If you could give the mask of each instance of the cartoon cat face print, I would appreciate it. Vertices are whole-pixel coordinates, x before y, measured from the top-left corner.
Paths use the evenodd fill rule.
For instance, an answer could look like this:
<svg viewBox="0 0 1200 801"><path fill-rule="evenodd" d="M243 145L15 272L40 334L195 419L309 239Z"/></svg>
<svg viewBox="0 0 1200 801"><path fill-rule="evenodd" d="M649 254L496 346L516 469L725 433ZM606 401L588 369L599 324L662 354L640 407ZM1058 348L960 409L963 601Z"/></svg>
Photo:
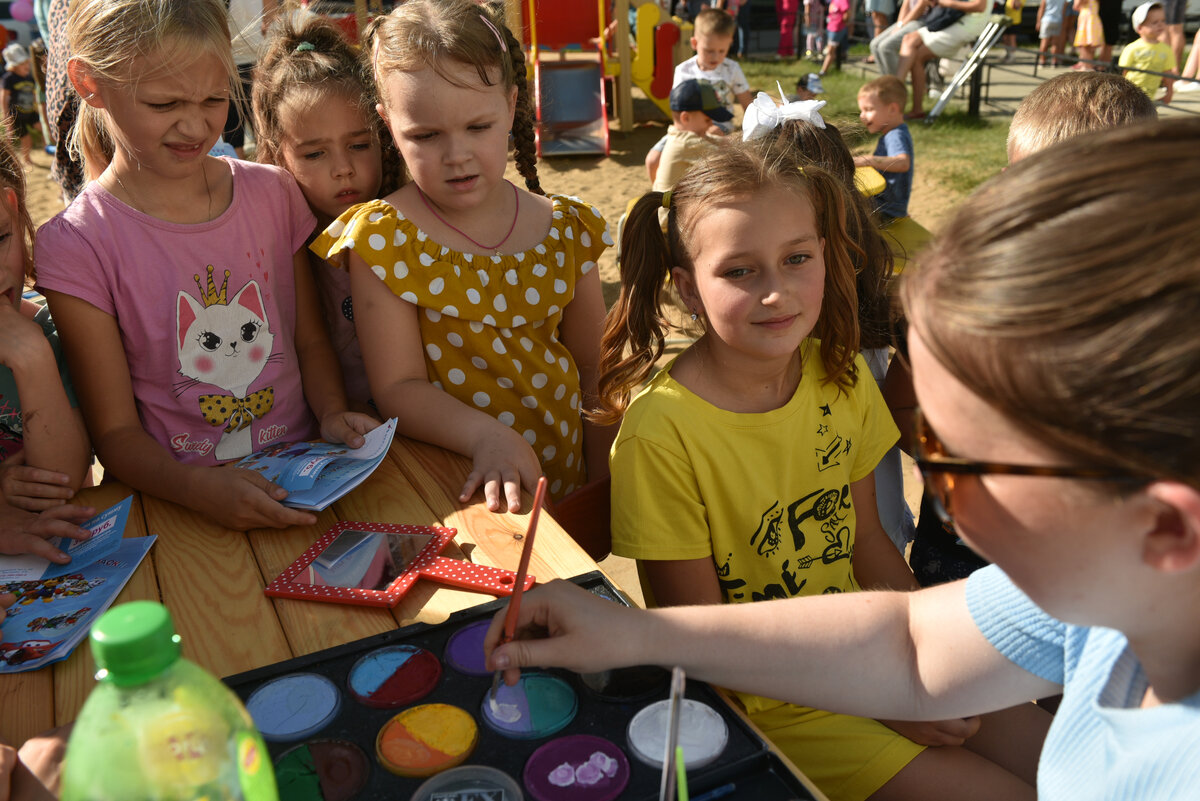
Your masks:
<svg viewBox="0 0 1200 801"><path fill-rule="evenodd" d="M214 385L238 397L245 397L248 387L262 372L272 352L274 336L265 317L264 307L258 285L253 279L228 303L213 302L203 306L184 291L179 292L177 314L178 348L180 371L184 376L202 383Z"/></svg>

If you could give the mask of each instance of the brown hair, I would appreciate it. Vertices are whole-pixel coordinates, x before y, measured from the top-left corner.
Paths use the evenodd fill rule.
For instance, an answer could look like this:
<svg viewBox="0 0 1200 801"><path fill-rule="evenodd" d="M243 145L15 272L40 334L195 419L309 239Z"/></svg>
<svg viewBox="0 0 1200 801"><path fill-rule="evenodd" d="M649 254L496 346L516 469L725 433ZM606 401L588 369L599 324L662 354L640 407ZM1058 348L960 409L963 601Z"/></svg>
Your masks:
<svg viewBox="0 0 1200 801"><path fill-rule="evenodd" d="M0 200L10 215L13 225L11 245L22 248L22 258L26 279L31 282L34 276L33 246L35 227L26 204L26 190L25 171L18 158L8 137L0 137L0 188L12 188L16 199L15 208L8 203L7 193L0 194Z"/></svg>
<svg viewBox="0 0 1200 801"><path fill-rule="evenodd" d="M937 360L964 385L1033 436L1079 464L1169 478L1200 488L1200 231L1193 214L1200 197L1200 160L1179 156L1200 149L1200 119L1121 127L1078 137L1025 159L982 187L957 213L902 284L909 320Z"/></svg>
<svg viewBox="0 0 1200 801"><path fill-rule="evenodd" d="M733 36L736 32L736 21L734 17L722 9L714 8L703 8L694 21L694 36Z"/></svg>
<svg viewBox="0 0 1200 801"><path fill-rule="evenodd" d="M67 35L70 59L83 65L97 80L115 84L131 83L139 77L130 74L130 60L159 52L172 70L183 70L196 59L211 54L219 59L230 77L231 102L242 105L241 82L233 59L225 5L219 0L73 0L67 24ZM113 141L104 112L80 101L78 116L72 130L69 145L72 152L91 166L96 165L103 169L113 153Z"/></svg>
<svg viewBox="0 0 1200 801"><path fill-rule="evenodd" d="M858 95L872 95L884 104L896 104L902 109L906 106L908 98L907 88L903 81L893 75L885 75L868 82L859 89Z"/></svg>
<svg viewBox="0 0 1200 801"><path fill-rule="evenodd" d="M811 335L821 340L820 353L828 381L847 388L858 380L854 362L859 346L854 259L862 257L861 249L848 234L846 224L848 193L840 181L820 168L803 165L790 145L771 138L747 143L732 144L696 163L671 191L665 236L658 217L664 194L655 191L641 197L630 212L622 234L620 259L621 287L619 298L608 314L601 344L598 387L600 408L589 413L590 418L601 423L616 422L628 406L633 388L642 383L663 351L669 325L659 308L672 266L692 271L693 235L708 210L716 205L741 200L767 188L779 188L811 200L820 234L825 240L825 291L821 311Z"/></svg>
<svg viewBox="0 0 1200 801"><path fill-rule="evenodd" d="M893 343L894 306L891 291L894 257L877 225L868 200L858 189L855 179L855 167L853 157L837 127L827 122L824 129L802 120L788 120L775 130L781 146L793 148L795 155L805 166L814 165L830 172L847 190L846 225L847 234L862 250L852 249L851 254L855 266L861 348L884 348Z"/></svg>
<svg viewBox="0 0 1200 801"><path fill-rule="evenodd" d="M255 157L260 162L277 165L282 162L280 151L285 133L285 112L299 104L312 108L332 93L344 97L359 107L364 119L380 143L384 178L378 196L390 194L403 183L403 164L392 140L383 130L382 120L375 111L376 100L374 83L369 69L336 25L323 18L310 15L298 29L285 20L273 28L265 53L254 70L253 108L257 140Z"/></svg>
<svg viewBox="0 0 1200 801"><path fill-rule="evenodd" d="M537 176L533 110L526 78L525 56L521 44L507 28L499 10L491 4L477 5L469 0L408 0L387 15L376 19L369 30L376 85L379 89L382 76L390 71L414 71L429 67L445 80L454 82L444 65L448 60L473 67L484 85L493 86L491 71L500 71L500 83L507 91L516 86L517 92L513 131L516 165L531 193L544 194ZM379 91L379 95L386 105L385 92Z"/></svg>
<svg viewBox="0 0 1200 801"><path fill-rule="evenodd" d="M1022 100L1013 116L1007 142L1007 152L1010 163L1057 143L1086 132L1157 119L1157 112L1150 96L1121 75L1091 71L1063 73L1041 84Z"/></svg>

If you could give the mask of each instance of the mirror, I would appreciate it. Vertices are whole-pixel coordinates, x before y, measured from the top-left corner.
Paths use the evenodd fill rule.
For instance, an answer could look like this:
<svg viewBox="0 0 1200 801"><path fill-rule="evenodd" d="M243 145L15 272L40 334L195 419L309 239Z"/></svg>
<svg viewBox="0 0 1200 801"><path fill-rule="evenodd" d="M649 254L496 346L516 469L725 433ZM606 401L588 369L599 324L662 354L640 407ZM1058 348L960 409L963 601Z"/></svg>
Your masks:
<svg viewBox="0 0 1200 801"><path fill-rule="evenodd" d="M385 591L396 578L405 572L434 537L429 534L401 533L348 529L339 534L314 558L308 569L298 574L294 580L298 583L379 591Z"/></svg>

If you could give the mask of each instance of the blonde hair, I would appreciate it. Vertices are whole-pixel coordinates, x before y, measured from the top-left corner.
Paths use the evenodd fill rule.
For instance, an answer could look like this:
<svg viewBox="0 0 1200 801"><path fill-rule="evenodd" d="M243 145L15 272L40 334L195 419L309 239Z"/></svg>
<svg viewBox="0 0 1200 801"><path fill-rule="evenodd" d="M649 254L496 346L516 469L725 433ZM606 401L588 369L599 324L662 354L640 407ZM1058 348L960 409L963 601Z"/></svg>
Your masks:
<svg viewBox="0 0 1200 801"><path fill-rule="evenodd" d="M383 179L379 192L380 197L391 193L403 183L403 164L393 142L383 129L382 121L375 110L376 101L375 88L369 66L333 23L321 17L309 16L298 28L287 20L273 27L265 52L254 70L252 102L257 140L255 156L259 162L277 165L282 164L281 147L286 132L284 122L286 110L299 103L312 107L329 94L344 97L357 106L367 124L380 144Z"/></svg>
<svg viewBox="0 0 1200 801"><path fill-rule="evenodd" d="M736 32L736 21L734 17L722 9L714 8L704 8L697 16L694 22L694 36L723 36L732 37Z"/></svg>
<svg viewBox="0 0 1200 801"><path fill-rule="evenodd" d="M820 355L829 382L841 387L852 387L858 378L854 362L859 346L855 260L863 257L862 249L847 232L848 191L836 177L814 165L802 163L789 141L776 137L726 146L692 166L670 193L665 236L657 214L663 205L663 193L651 192L639 199L628 216L621 240L620 266L621 286L619 298L608 314L601 343L598 386L599 408L588 413L589 419L604 423L617 422L630 402L633 389L642 383L662 354L669 325L660 310L672 267L693 271L694 235L707 212L716 205L743 200L772 187L810 200L820 237L824 238L825 284L823 305L811 335L821 340Z"/></svg>
<svg viewBox="0 0 1200 801"><path fill-rule="evenodd" d="M975 193L919 260L919 268L904 276L903 295L910 321L937 360L964 385L1034 437L1078 464L1178 480L1200 488L1200 232L1193 215L1200 198L1200 159L1179 157L1200 150L1200 119L1121 127L1078 137L1022 160Z"/></svg>
<svg viewBox="0 0 1200 801"><path fill-rule="evenodd" d="M859 89L858 96L869 95L886 104L896 104L902 109L907 105L908 93L906 85L898 77L891 75L885 75L868 82Z"/></svg>
<svg viewBox="0 0 1200 801"><path fill-rule="evenodd" d="M1153 102L1146 93L1122 76L1094 71L1064 73L1041 84L1022 100L1013 116L1007 141L1007 155L1011 162L1083 133L1144 121L1156 120L1158 115Z"/></svg>
<svg viewBox="0 0 1200 801"><path fill-rule="evenodd" d="M382 78L391 71L411 72L428 68L450 83L458 82L447 69L447 61L473 67L483 85L493 86L492 70L500 71L500 85L506 90L518 89L512 130L516 165L531 192L543 194L537 174L533 111L526 78L525 56L521 44L506 26L498 9L490 4L478 5L468 0L408 0L387 15L376 19L368 30L377 92L385 106L388 101L382 87Z"/></svg>
<svg viewBox="0 0 1200 801"><path fill-rule="evenodd" d="M230 76L230 102L242 104L241 85L233 57L225 7L221 0L73 0L67 25L67 35L71 60L82 64L96 80L114 85L135 83L141 76L132 75L130 63L133 59L160 54L173 71L182 70L203 55L216 55ZM103 113L85 102L80 102L78 117L72 131L69 144L72 153L93 165L106 162L113 152L114 143Z"/></svg>

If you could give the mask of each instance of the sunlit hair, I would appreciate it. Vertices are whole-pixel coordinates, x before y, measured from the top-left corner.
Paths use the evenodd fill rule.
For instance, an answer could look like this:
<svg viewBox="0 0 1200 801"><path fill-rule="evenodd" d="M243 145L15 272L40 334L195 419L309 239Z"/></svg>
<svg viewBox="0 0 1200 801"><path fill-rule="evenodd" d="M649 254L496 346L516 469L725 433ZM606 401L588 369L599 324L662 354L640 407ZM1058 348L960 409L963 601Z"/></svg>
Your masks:
<svg viewBox="0 0 1200 801"><path fill-rule="evenodd" d="M704 8L697 16L694 22L694 36L725 36L732 37L736 32L736 20L732 15L722 9L714 8Z"/></svg>
<svg viewBox="0 0 1200 801"><path fill-rule="evenodd" d="M1154 103L1144 91L1122 76L1094 71L1064 73L1042 83L1021 101L1011 123L1007 143L1008 159L1012 162L1082 133L1158 119Z"/></svg>
<svg viewBox="0 0 1200 801"><path fill-rule="evenodd" d="M71 61L80 62L98 81L117 86L128 85L160 76L131 73L134 59L154 56L169 66L171 73L184 72L199 58L210 55L217 57L230 77L230 102L244 105L236 65L233 59L225 4L220 0L73 0L67 26L68 47ZM94 165L107 163L113 152L114 143L103 112L81 101L78 115L69 143L73 154Z"/></svg>
<svg viewBox="0 0 1200 801"><path fill-rule="evenodd" d="M865 95L873 97L883 104L896 104L902 109L907 105L908 89L903 81L892 75L885 75L868 82L859 89L858 95Z"/></svg>
<svg viewBox="0 0 1200 801"><path fill-rule="evenodd" d="M694 165L672 190L665 236L659 220L663 193L651 192L639 199L629 214L621 240L620 267L622 292L607 316L601 347L598 388L600 408L589 413L591 418L601 423L617 422L629 404L633 390L643 382L662 353L670 325L660 310L671 269L676 266L693 271L694 234L713 207L746 200L768 189L780 189L812 202L818 234L824 239L825 285L821 310L811 335L821 340L820 355L828 381L846 389L857 381L854 359L859 347L854 263L864 255L847 231L847 208L852 202L844 185L825 170L799 160L790 144L773 138L729 145Z"/></svg>
<svg viewBox="0 0 1200 801"><path fill-rule="evenodd" d="M26 190L25 171L14 150L11 141L4 136L0 142L0 189L12 189L15 196L15 207L9 202L8 192L0 192L0 200L9 214L12 222L12 238L10 246L22 248L22 258L26 279L32 281L34 274L34 262L32 257L35 228L26 204Z"/></svg>
<svg viewBox="0 0 1200 801"><path fill-rule="evenodd" d="M507 91L516 86L517 94L512 133L515 146L515 162L530 192L543 194L537 174L533 111L526 78L525 58L521 43L506 27L499 7L489 4L478 5L468 0L408 0L387 15L376 19L369 30L374 76L378 94L386 106L387 96L381 81L392 71L413 72L428 68L450 83L460 84L448 67L454 62L474 68L483 86L495 86L498 72L499 84Z"/></svg>
<svg viewBox="0 0 1200 801"><path fill-rule="evenodd" d="M856 273L860 338L862 349L887 347L893 343L893 316L894 306L891 291L894 257L872 215L870 202L857 188L853 157L837 127L827 122L823 129L803 120L788 120L774 130L781 146L792 146L796 157L805 165L814 165L830 172L847 189L846 228L849 238L862 249L851 249Z"/></svg>
<svg viewBox="0 0 1200 801"><path fill-rule="evenodd" d="M902 292L910 322L937 360L970 390L1005 415L1015 425L1079 465L1166 477L1200 487L1200 234L1194 215L1200 199L1200 159L1180 156L1200 150L1200 119L1120 127L1063 142L1021 161L974 193L904 279Z"/></svg>
<svg viewBox="0 0 1200 801"><path fill-rule="evenodd" d="M282 165L281 147L287 131L287 122L297 113L320 107L330 97L343 97L358 108L364 121L380 142L383 167L383 181L379 195L391 194L403 181L402 161L375 108L377 102L370 67L335 25L322 17L308 16L298 28L286 20L273 27L265 52L254 70L253 101L256 141L255 159L263 163Z"/></svg>

